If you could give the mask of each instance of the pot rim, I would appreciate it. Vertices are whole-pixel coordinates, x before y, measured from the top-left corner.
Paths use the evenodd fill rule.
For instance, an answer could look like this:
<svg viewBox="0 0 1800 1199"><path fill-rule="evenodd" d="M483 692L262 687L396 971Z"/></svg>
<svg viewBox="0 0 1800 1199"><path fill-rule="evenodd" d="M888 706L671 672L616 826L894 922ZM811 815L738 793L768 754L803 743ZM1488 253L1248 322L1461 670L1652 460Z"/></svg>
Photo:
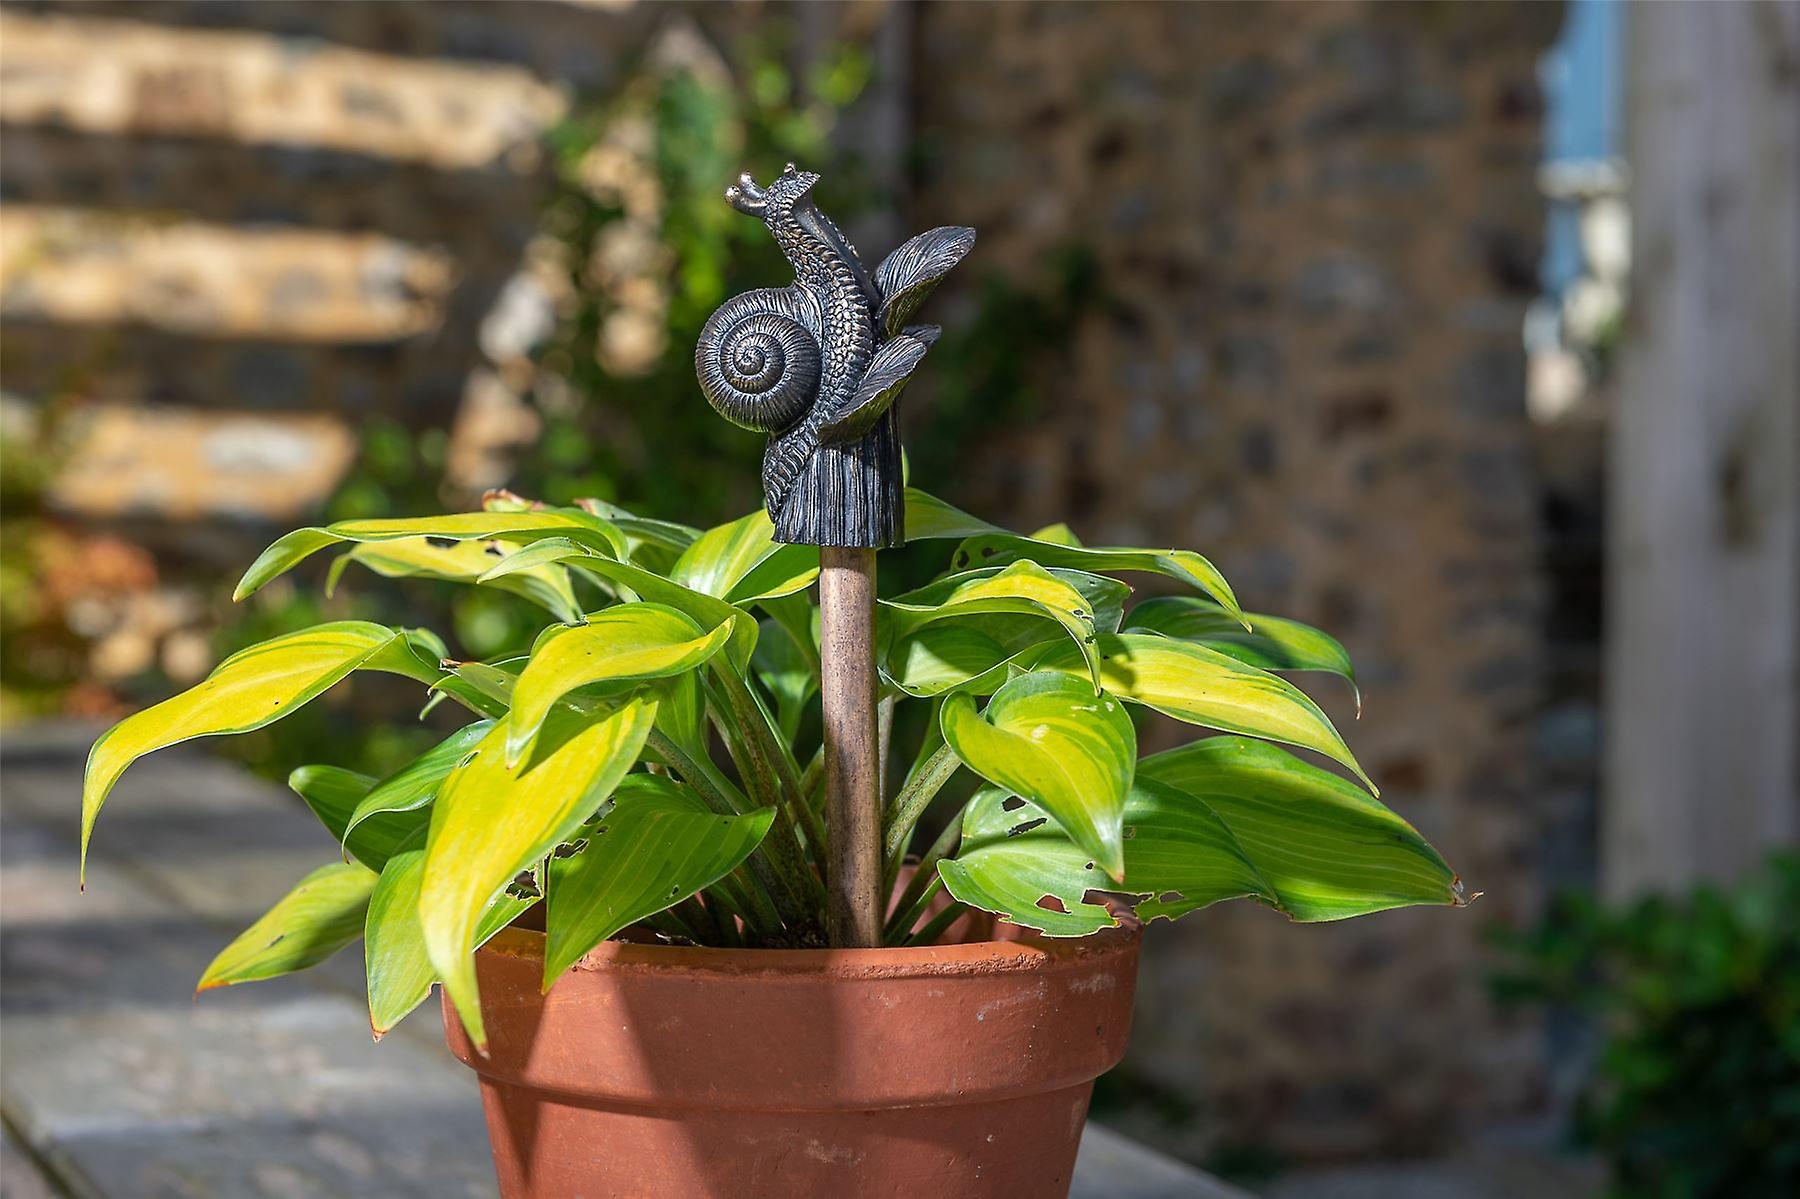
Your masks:
<svg viewBox="0 0 1800 1199"><path fill-rule="evenodd" d="M1076 938L1049 938L1028 932L1016 940L992 940L946 945L845 949L771 949L664 945L606 940L569 968L574 973L626 971L716 977L821 978L868 979L1034 973L1066 964L1092 965L1109 958L1136 953L1142 940L1143 925L1127 918L1119 927ZM546 935L539 931L509 926L495 935L477 952L540 961L545 955Z"/></svg>

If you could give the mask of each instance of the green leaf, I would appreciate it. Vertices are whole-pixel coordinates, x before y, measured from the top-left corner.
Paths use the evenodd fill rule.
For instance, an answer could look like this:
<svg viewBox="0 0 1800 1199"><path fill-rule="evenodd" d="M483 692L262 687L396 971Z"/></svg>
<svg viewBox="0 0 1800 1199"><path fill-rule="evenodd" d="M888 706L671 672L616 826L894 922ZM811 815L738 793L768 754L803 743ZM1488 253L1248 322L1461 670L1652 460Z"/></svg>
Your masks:
<svg viewBox="0 0 1800 1199"><path fill-rule="evenodd" d="M1460 884L1442 858L1407 823L1353 784L1271 745L1247 737L1213 737L1142 761L1125 807L1125 878L1117 888L1098 878L1091 857L1068 837L1047 810L991 789L977 796L965 813L962 845L956 861L941 863L940 874L954 897L1055 937L1083 935L1115 922L1105 908L1085 900L1090 889L1124 894L1141 920L1172 919L1225 898L1251 897L1302 922L1335 920L1404 906L1465 904Z"/></svg>
<svg viewBox="0 0 1800 1199"><path fill-rule="evenodd" d="M776 543L773 525L766 513L760 510L702 533L677 560L670 573L671 580L693 590L740 605L791 594L810 586L818 576L819 558L817 547Z"/></svg>
<svg viewBox="0 0 1800 1199"><path fill-rule="evenodd" d="M1029 561L1021 561L996 571L982 571L956 576L881 604L882 640L889 644L937 621L995 614L1021 615L1049 620L1063 627L1079 651L1090 660L1090 672L1097 685L1100 667L1092 646L1097 630L1093 602L1070 582ZM1110 584L1120 605L1129 589L1113 580L1102 580Z"/></svg>
<svg viewBox="0 0 1800 1199"><path fill-rule="evenodd" d="M288 782L351 857L378 872L401 845L425 828L429 815L422 811L399 811L364 821L352 831L349 822L376 782L369 776L328 765L311 765L298 768L289 775Z"/></svg>
<svg viewBox="0 0 1800 1199"><path fill-rule="evenodd" d="M996 692L984 713L977 713L973 699L964 693L950 696L943 705L941 723L945 741L964 763L991 782L1042 804L1111 877L1119 878L1124 868L1122 821L1125 797L1131 784L1136 756L1136 733L1121 704L1074 679L1059 674L1030 674L1011 680Z"/></svg>
<svg viewBox="0 0 1800 1199"><path fill-rule="evenodd" d="M625 589L623 598L661 604L685 613L703 628L711 629L729 621L734 626L726 655L740 674L747 669L759 631L755 620L741 608L662 577L646 569L598 554L560 538L541 541L495 566L496 572L512 568L516 562L523 565L557 560L602 579L615 590Z"/></svg>
<svg viewBox="0 0 1800 1199"><path fill-rule="evenodd" d="M388 854L416 830L423 827L428 817L411 815L432 802L446 777L492 729L494 720L483 720L465 726L419 757L378 782L373 782L353 808L339 836L354 853L364 825L384 828L383 836L392 839Z"/></svg>
<svg viewBox="0 0 1800 1199"><path fill-rule="evenodd" d="M1200 645L1151 634L1102 635L1098 640L1103 687L1114 696L1142 704L1184 722L1265 738L1314 750L1348 767L1374 791L1373 785L1324 713L1302 691L1277 676ZM1026 658L1030 668L1085 674L1086 660L1063 644L1051 643Z"/></svg>
<svg viewBox="0 0 1800 1199"><path fill-rule="evenodd" d="M1046 567L1065 567L1097 572L1125 571L1161 574L1206 592L1234 616L1240 612L1236 598L1224 577L1207 559L1191 551L1173 549L1165 551L1125 547L1088 547L1056 541L1038 540L1001 532L979 534L964 541L952 556L952 569L959 570L1002 565L1022 559L1032 560Z"/></svg>
<svg viewBox="0 0 1800 1199"><path fill-rule="evenodd" d="M1117 886L1100 874L1091 855L1072 842L1046 809L991 789L976 796L965 813L962 840L956 860L939 863L940 874L953 897L1054 937L1083 936L1118 923L1107 908L1086 898L1091 889L1139 896L1138 914L1146 920L1156 914L1173 917L1176 898L1189 910L1232 897L1274 898L1227 828L1203 806L1169 787L1140 777L1134 783L1124 805L1124 883ZM1160 902L1167 910L1149 910Z"/></svg>
<svg viewBox="0 0 1800 1199"><path fill-rule="evenodd" d="M797 734L808 704L819 688L819 668L816 643L810 646L811 654L801 647L787 625L772 617L765 622L752 659L755 672L775 702L778 725L785 739L791 743Z"/></svg>
<svg viewBox="0 0 1800 1199"><path fill-rule="evenodd" d="M362 929L364 914L377 874L360 864L335 862L313 871L214 958L201 977L197 991L280 976L321 962L356 938Z"/></svg>
<svg viewBox="0 0 1800 1199"><path fill-rule="evenodd" d="M611 608L591 616L587 624L562 631L536 649L514 686L507 745L508 765L520 763L555 702L577 688L601 682L614 683L663 678L692 671L722 649L731 634L731 623L723 623L707 633L681 612L659 605L636 603Z"/></svg>
<svg viewBox="0 0 1800 1199"><path fill-rule="evenodd" d="M699 530L681 523L643 517L615 504L596 499L583 498L575 500L575 506L610 523L624 534L627 540L627 557L636 560L649 547L667 555L671 560L685 550L699 535Z"/></svg>
<svg viewBox="0 0 1800 1199"><path fill-rule="evenodd" d="M1237 737L1212 737L1142 760L1137 776L1173 786L1213 812L1228 828L1267 881L1283 910L1302 921L1331 920L1413 904L1463 904L1460 882L1442 857L1402 818L1350 782L1263 742ZM1154 907L1140 915L1180 914Z"/></svg>
<svg viewBox="0 0 1800 1199"><path fill-rule="evenodd" d="M905 533L909 543L923 540L953 538L961 539L980 534L1003 531L999 527L959 509L917 488L907 487L904 493Z"/></svg>
<svg viewBox="0 0 1800 1199"><path fill-rule="evenodd" d="M425 864L425 837L422 833L388 859L370 897L364 929L365 966L372 1033L379 1039L426 999L439 977L431 965L419 917L419 899ZM534 904L536 898L516 896L504 889L481 915L474 943L477 948Z"/></svg>
<svg viewBox="0 0 1800 1199"><path fill-rule="evenodd" d="M95 821L116 780L133 761L149 752L198 737L240 733L259 729L297 709L358 668L384 670L430 681L438 677L436 669L424 663L413 648L414 635L368 622L348 621L326 624L269 640L231 655L197 686L118 722L94 743L87 762L82 801L81 859L84 876L87 848Z"/></svg>
<svg viewBox="0 0 1800 1199"><path fill-rule="evenodd" d="M995 634L1001 633L987 619L931 624L894 644L880 668L888 683L914 697L931 697L956 689L978 694L991 692L1005 680L1011 664L1036 652L1045 642L1042 621L1032 621L1041 635L1017 647L1003 643Z"/></svg>
<svg viewBox="0 0 1800 1199"><path fill-rule="evenodd" d="M532 758L517 775L507 763L508 722L498 722L466 762L449 776L433 807L419 911L429 956L473 1041L485 1048L485 1036L472 957L481 914L511 879L535 864L593 813L637 759L655 719L655 700L634 697L600 719L560 704L538 733Z"/></svg>
<svg viewBox="0 0 1800 1199"><path fill-rule="evenodd" d="M1276 671L1318 671L1332 673L1346 680L1357 692L1352 662L1341 644L1324 632L1300 622L1273 616L1245 613L1243 617L1250 629L1208 600L1191 596L1149 598L1130 612L1129 628L1200 643L1249 665Z"/></svg>
<svg viewBox="0 0 1800 1199"><path fill-rule="evenodd" d="M513 550L502 547L505 543L468 540L445 542L419 537L362 544L335 560L328 575L327 594L331 593L344 568L353 561L388 578L433 578L469 584L486 581L543 607L566 625L580 622L581 609L565 569L554 564L538 565L488 578L490 570Z"/></svg>
<svg viewBox="0 0 1800 1199"><path fill-rule="evenodd" d="M692 790L661 777L635 773L622 780L609 813L584 831L586 846L570 856L552 858L549 868L545 991L577 959L630 924L662 911L712 884L740 865L764 838L774 817L774 808L761 808L736 817L712 813Z"/></svg>
<svg viewBox="0 0 1800 1199"><path fill-rule="evenodd" d="M576 509L544 509L527 511L496 511L417 518L349 520L322 527L301 528L278 539L257 558L238 585L233 599L242 600L320 549L339 543L378 543L425 537L462 541L499 540L529 542L556 535L608 554L628 552L625 536L605 521Z"/></svg>

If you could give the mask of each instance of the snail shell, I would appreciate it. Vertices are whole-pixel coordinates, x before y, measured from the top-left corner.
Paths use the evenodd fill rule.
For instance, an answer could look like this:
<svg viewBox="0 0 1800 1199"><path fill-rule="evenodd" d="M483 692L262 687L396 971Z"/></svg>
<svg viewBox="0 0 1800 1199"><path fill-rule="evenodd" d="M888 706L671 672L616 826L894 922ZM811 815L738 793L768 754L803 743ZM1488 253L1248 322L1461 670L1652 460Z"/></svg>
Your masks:
<svg viewBox="0 0 1800 1199"><path fill-rule="evenodd" d="M821 355L815 336L796 318L794 301L786 289L759 289L736 296L722 304L705 322L698 339L695 356L696 372L703 393L722 416L738 425L763 432L782 431L804 415L814 401L820 373Z"/></svg>

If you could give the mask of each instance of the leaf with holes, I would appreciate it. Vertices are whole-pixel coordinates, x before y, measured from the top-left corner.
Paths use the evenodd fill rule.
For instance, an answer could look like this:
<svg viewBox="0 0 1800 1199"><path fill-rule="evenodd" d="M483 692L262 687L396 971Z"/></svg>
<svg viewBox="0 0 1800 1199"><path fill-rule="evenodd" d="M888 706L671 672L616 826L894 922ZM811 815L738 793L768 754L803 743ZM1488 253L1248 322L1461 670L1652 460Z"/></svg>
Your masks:
<svg viewBox="0 0 1800 1199"><path fill-rule="evenodd" d="M1346 680L1357 694L1353 665L1342 645L1324 632L1295 620L1259 614L1243 614L1249 629L1212 602L1197 596L1150 598L1131 609L1128 626L1131 630L1157 633L1167 637L1196 642L1252 666L1275 671L1316 671L1334 674Z"/></svg>
<svg viewBox="0 0 1800 1199"><path fill-rule="evenodd" d="M769 807L734 816L715 814L688 788L656 775L634 774L623 780L606 815L582 831L586 844L578 852L550 859L544 989L585 953L629 925L664 910L719 880L743 862L767 834L775 812Z"/></svg>
<svg viewBox="0 0 1800 1199"><path fill-rule="evenodd" d="M433 807L419 911L429 956L473 1041L486 1047L472 954L482 912L513 878L539 861L595 811L637 759L653 723L656 705L652 699L632 698L600 718L558 705L535 737L532 756L517 773L507 763L508 721L497 722L466 762L449 775Z"/></svg>
<svg viewBox="0 0 1800 1199"><path fill-rule="evenodd" d="M991 782L1037 802L1054 814L1076 842L1115 879L1123 872L1122 815L1136 760L1136 732L1121 705L1077 680L1059 674L1030 674L1009 681L995 693L985 712L977 712L973 698L965 694L952 695L943 705L941 725L945 741L961 761Z"/></svg>
<svg viewBox="0 0 1800 1199"><path fill-rule="evenodd" d="M1376 789L1324 713L1305 693L1277 676L1200 645L1151 634L1104 635L1098 639L1104 689L1119 698L1139 703L1179 720L1231 732L1247 734L1314 750L1350 768L1372 791ZM1085 674L1085 659L1060 645L1052 644L1027 657L1030 668Z"/></svg>
<svg viewBox="0 0 1800 1199"><path fill-rule="evenodd" d="M599 683L629 683L670 677L695 670L723 648L732 630L728 623L704 632L686 614L658 605L639 603L610 608L590 617L586 624L561 631L538 646L514 685L506 748L508 765L521 762L554 703L575 689Z"/></svg>
<svg viewBox="0 0 1800 1199"><path fill-rule="evenodd" d="M334 560L328 573L327 594L332 593L345 568L353 562L387 578L430 578L472 584L483 581L493 567L517 548L504 542L468 540L443 541L421 537L362 544ZM547 563L504 574L489 580L500 589L509 591L543 607L564 624L573 624L580 620L580 607L565 568Z"/></svg>
<svg viewBox="0 0 1800 1199"><path fill-rule="evenodd" d="M281 976L321 962L355 939L362 930L365 910L378 875L359 863L333 862L313 871L214 958L200 978L197 991Z"/></svg>
<svg viewBox="0 0 1800 1199"><path fill-rule="evenodd" d="M148 752L200 737L241 733L262 728L302 706L357 669L381 670L431 682L438 677L433 649L415 646L418 635L367 622L347 621L327 624L266 641L231 655L196 687L124 719L94 743L87 761L82 800L81 856L83 869L94 822L118 778L131 763Z"/></svg>
<svg viewBox="0 0 1800 1199"><path fill-rule="evenodd" d="M1043 807L998 791L983 791L965 812L962 844L955 859L940 863L940 874L953 897L1054 937L1082 936L1118 923L1105 905L1089 900L1089 891L1179 898L1191 908L1237 897L1274 898L1224 825L1201 805L1157 781L1136 780L1124 804L1124 882L1115 884L1101 874L1091 854L1078 847Z"/></svg>

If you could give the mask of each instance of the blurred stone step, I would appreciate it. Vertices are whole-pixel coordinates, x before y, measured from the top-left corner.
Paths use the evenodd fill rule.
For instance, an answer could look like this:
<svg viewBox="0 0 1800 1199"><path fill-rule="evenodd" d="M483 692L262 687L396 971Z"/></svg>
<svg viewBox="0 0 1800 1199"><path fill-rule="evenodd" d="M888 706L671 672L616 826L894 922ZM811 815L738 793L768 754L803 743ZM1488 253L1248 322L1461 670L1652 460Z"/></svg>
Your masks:
<svg viewBox="0 0 1800 1199"><path fill-rule="evenodd" d="M430 164L443 169L487 167L526 171L537 164L536 137L567 110L564 93L520 67L488 63L434 61L347 48L310 38L291 38L260 31L178 29L149 22L59 14L28 14L0 11L0 69L8 83L0 99L0 121L55 125L96 134L160 133L216 138L254 144L307 145Z"/></svg>

